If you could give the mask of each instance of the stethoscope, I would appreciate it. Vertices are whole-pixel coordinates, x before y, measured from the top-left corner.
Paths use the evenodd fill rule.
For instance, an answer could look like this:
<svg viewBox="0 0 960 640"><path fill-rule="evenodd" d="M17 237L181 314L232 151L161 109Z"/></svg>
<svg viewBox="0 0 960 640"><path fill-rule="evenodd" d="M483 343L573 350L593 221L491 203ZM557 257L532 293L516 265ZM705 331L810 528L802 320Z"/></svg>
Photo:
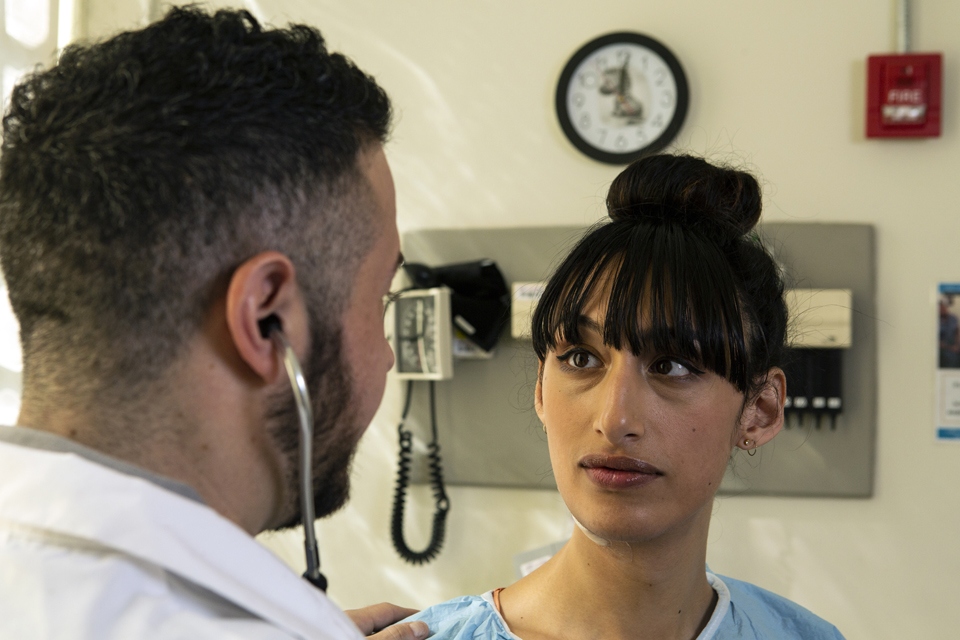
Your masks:
<svg viewBox="0 0 960 640"><path fill-rule="evenodd" d="M315 520L314 499L312 483L312 464L313 412L301 366L289 342L283 332L280 320L276 315L271 315L258 323L262 337L272 339L280 350L298 411L300 426L300 479L301 511L304 534L304 546L306 558L306 571L302 576L309 582L320 590L326 592L328 581L320 571L320 560L314 524Z"/></svg>

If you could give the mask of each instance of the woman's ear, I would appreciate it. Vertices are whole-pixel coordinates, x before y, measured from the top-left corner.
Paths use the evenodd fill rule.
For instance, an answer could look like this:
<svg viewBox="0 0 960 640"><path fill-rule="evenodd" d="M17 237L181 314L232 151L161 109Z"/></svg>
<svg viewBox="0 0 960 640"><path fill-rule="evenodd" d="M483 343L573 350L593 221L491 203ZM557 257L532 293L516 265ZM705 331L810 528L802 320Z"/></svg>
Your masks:
<svg viewBox="0 0 960 640"><path fill-rule="evenodd" d="M542 385L544 369L544 365L543 360L539 361L537 381L535 389L535 410L542 424L545 424L544 419L542 392Z"/></svg>
<svg viewBox="0 0 960 640"><path fill-rule="evenodd" d="M287 337L294 349L300 356L306 350L307 330L306 310L296 279L294 266L287 256L274 251L259 253L243 262L232 275L228 286L225 311L228 330L236 351L254 374L270 385L281 372L281 364L276 355L275 345L268 332L263 331L267 326L263 321L273 316Z"/></svg>
<svg viewBox="0 0 960 640"><path fill-rule="evenodd" d="M786 380L784 372L778 366L770 369L767 373L762 387L748 402L741 416L739 436L737 446L746 450L752 450L772 440L782 429L784 422L783 408L786 391Z"/></svg>

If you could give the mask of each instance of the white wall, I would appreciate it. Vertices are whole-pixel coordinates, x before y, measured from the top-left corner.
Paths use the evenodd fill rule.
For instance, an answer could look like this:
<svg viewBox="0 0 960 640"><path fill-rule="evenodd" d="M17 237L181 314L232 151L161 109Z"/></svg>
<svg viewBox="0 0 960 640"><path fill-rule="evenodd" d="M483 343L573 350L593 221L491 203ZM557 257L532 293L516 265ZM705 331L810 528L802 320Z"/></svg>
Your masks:
<svg viewBox="0 0 960 640"><path fill-rule="evenodd" d="M68 25L73 4L72 0L0 0L0 105L5 109L13 88L35 65L49 65L55 61L58 41L68 42L72 25ZM19 413L21 392L20 373L22 368L18 325L10 305L5 282L0 273L0 425L13 425Z"/></svg>
<svg viewBox="0 0 960 640"><path fill-rule="evenodd" d="M619 169L589 161L564 140L552 110L554 86L565 61L583 42L611 30L635 30L661 39L680 57L689 78L693 103L677 147L745 165L763 176L767 221L867 222L876 226L878 243L879 409L876 496L868 500L724 498L717 500L707 559L716 571L754 582L800 602L836 624L850 640L955 637L960 619L952 585L960 570L959 448L934 441L935 286L938 281L960 281L960 145L958 78L960 5L928 0L914 2L914 48L945 53L943 137L924 141L880 141L863 139L866 55L894 48L893 3L870 0L779 2L756 0L596 0L592 2L489 0L468 3L439 0L276 0L253 11L273 22L302 21L321 27L333 48L346 52L381 81L396 102L399 118L388 153L397 182L401 228L583 224L601 217L604 190ZM347 608L385 599L417 607L512 582L512 554L560 539L569 529L567 514L555 493L453 488L448 543L438 561L420 569L403 564L392 550L388 534L400 385L393 383L356 459L352 504L321 526L323 560L333 597ZM88 33L104 33L96 18L121 0L87 0ZM279 537L267 542L295 564L300 563L300 539ZM430 500L422 499L418 519L426 530Z"/></svg>

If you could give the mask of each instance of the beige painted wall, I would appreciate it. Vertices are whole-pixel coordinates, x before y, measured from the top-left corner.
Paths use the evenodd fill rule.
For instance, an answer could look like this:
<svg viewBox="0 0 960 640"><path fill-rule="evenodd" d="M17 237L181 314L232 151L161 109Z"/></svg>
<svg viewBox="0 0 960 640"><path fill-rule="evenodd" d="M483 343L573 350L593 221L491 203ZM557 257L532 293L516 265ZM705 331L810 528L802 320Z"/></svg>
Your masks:
<svg viewBox="0 0 960 640"><path fill-rule="evenodd" d="M604 32L623 29L645 32L667 43L684 63L691 84L692 106L676 147L747 166L763 176L767 220L872 223L878 228L879 422L876 497L868 500L721 498L716 504L707 557L714 570L756 583L795 600L835 623L850 640L954 637L960 621L952 585L960 571L960 447L934 441L935 285L939 280L960 281L960 120L958 116L960 4L925 0L914 1L914 48L944 52L945 108L942 138L922 141L867 141L863 135L865 56L893 49L893 3L870 0L779 2L756 0L634 0L554 1L476 0L470 3L439 0L275 0L250 9L272 22L305 21L321 28L331 43L376 75L395 100L399 118L388 152L396 177L401 228L582 224L601 217L604 190L618 170L584 159L564 139L553 114L552 96L562 65L580 44ZM418 569L402 563L391 549L388 530L395 452L395 421L399 413L399 384L394 381L356 459L352 504L320 526L324 562L334 599L347 608L385 599L419 607L465 593L476 593L512 582L512 554L562 538L569 532L569 518L556 493L452 488L448 545L436 563ZM135 25L149 9L136 0L86 0L86 33L99 36L126 20ZM266 541L295 564L301 563L299 538L277 537ZM428 499L418 517L426 526Z"/></svg>

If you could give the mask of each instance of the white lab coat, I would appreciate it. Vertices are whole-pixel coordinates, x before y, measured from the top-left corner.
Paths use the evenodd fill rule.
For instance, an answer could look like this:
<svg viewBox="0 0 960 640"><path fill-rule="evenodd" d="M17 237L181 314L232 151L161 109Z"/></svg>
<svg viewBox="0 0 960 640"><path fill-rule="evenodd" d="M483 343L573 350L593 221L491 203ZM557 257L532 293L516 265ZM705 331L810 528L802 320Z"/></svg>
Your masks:
<svg viewBox="0 0 960 640"><path fill-rule="evenodd" d="M237 526L204 505L138 477L128 475L70 453L59 453L0 442L0 640L268 639L362 640L362 635L342 611L323 595Z"/></svg>

